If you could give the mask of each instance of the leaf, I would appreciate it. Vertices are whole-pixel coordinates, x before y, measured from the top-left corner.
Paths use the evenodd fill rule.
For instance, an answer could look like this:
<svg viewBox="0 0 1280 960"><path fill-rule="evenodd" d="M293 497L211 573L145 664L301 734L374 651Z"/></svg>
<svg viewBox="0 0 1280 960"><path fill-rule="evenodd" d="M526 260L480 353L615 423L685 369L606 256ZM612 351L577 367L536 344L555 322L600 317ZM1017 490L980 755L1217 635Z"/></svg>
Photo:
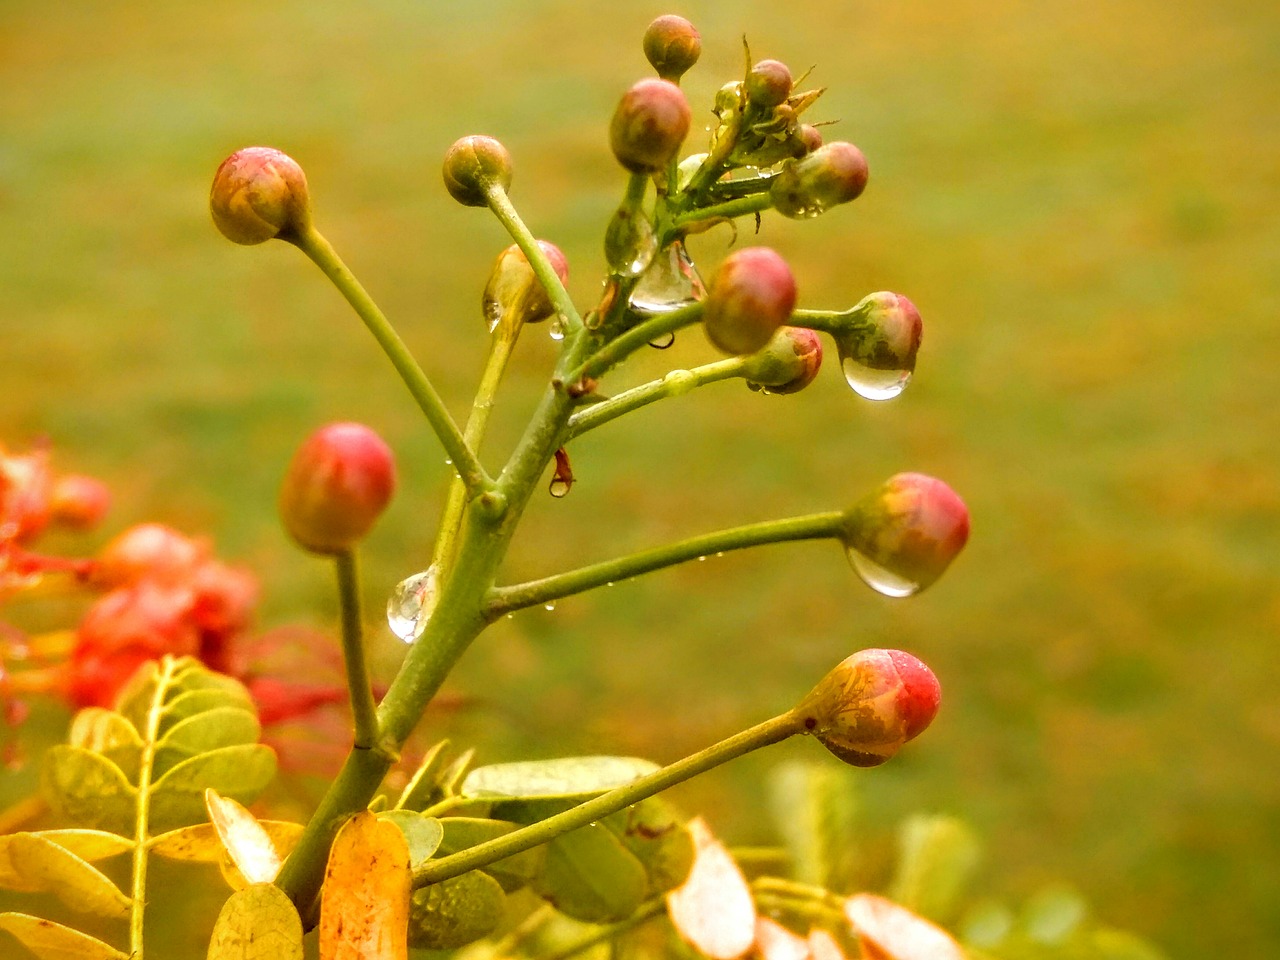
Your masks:
<svg viewBox="0 0 1280 960"><path fill-rule="evenodd" d="M242 689L238 690L216 687L193 690L181 694L162 707L159 729L161 736L185 719L219 709L228 708L236 708L252 712L253 706L248 694Z"/></svg>
<svg viewBox="0 0 1280 960"><path fill-rule="evenodd" d="M854 772L845 767L805 762L790 762L782 765L774 771L769 782L769 804L775 822L793 862L793 877L798 881L820 886L832 885L843 879L841 867L847 868L848 852L857 848L852 842L858 811L858 783Z"/></svg>
<svg viewBox="0 0 1280 960"><path fill-rule="evenodd" d="M204 791L208 788L242 802L252 802L270 782L276 771L275 753L269 747L260 743L222 748L190 758L175 766L154 783L151 792L151 823L155 829L162 830L202 820L205 814Z"/></svg>
<svg viewBox="0 0 1280 960"><path fill-rule="evenodd" d="M137 793L118 766L103 756L81 747L61 745L52 748L46 753L42 770L42 789L51 806L60 814L73 822L126 834L133 832Z"/></svg>
<svg viewBox="0 0 1280 960"><path fill-rule="evenodd" d="M685 882L694 861L695 848L692 836L673 807L658 797L649 797L601 821L643 865L648 879L648 896L663 893Z"/></svg>
<svg viewBox="0 0 1280 960"><path fill-rule="evenodd" d="M944 930L925 919L883 897L871 894L856 894L845 901L844 910L854 932L862 943L864 954L888 960L965 960L964 952L957 942Z"/></svg>
<svg viewBox="0 0 1280 960"><path fill-rule="evenodd" d="M93 937L57 923L23 914L10 912L0 914L0 929L6 930L41 960L129 960L128 955Z"/></svg>
<svg viewBox="0 0 1280 960"><path fill-rule="evenodd" d="M152 839L149 845L150 852L179 861L216 863L221 860L226 849L212 824L203 823L175 829L159 835ZM303 825L287 821L258 821L282 857L292 850L303 830Z"/></svg>
<svg viewBox="0 0 1280 960"><path fill-rule="evenodd" d="M134 841L109 833L90 830L66 829L44 831L34 834L55 843L86 861L100 859L131 850ZM33 892L41 888L37 882L27 877L13 865L10 855L14 838L25 834L0 835L0 888L24 892Z"/></svg>
<svg viewBox="0 0 1280 960"><path fill-rule="evenodd" d="M319 932L319 960L408 960L407 938L411 879L408 845L399 827L364 810L352 818L339 830L331 849L322 892Z"/></svg>
<svg viewBox="0 0 1280 960"><path fill-rule="evenodd" d="M809 932L807 939L812 960L847 960L843 950L834 936L826 930L819 927L813 927Z"/></svg>
<svg viewBox="0 0 1280 960"><path fill-rule="evenodd" d="M434 745L427 751L411 779L406 785L395 805L395 809L423 810L443 798L443 792L438 790L438 782L437 778L445 763L445 751L449 744L449 740L442 740Z"/></svg>
<svg viewBox="0 0 1280 960"><path fill-rule="evenodd" d="M979 862L980 846L972 830L957 818L939 815L915 815L906 819L901 826L899 836L900 855L895 876L888 893L890 899L921 915L939 922L950 919Z"/></svg>
<svg viewBox="0 0 1280 960"><path fill-rule="evenodd" d="M410 944L418 949L447 950L462 947L490 934L501 924L505 914L505 893L497 881L486 873L474 870L456 877L418 889L412 893L408 934Z"/></svg>
<svg viewBox="0 0 1280 960"><path fill-rule="evenodd" d="M750 889L741 871L726 849L716 840L701 818L696 818L687 824L695 842L696 856L688 877L683 885L667 894L666 901L671 921L681 936L703 954L715 960L734 960L747 952L754 942L756 913Z"/></svg>
<svg viewBox="0 0 1280 960"><path fill-rule="evenodd" d="M596 823L558 836L547 844L546 860L542 871L533 881L533 890L569 917L589 923L608 923L622 920L631 915L643 901L647 886L647 877L643 866L608 829Z"/></svg>
<svg viewBox="0 0 1280 960"><path fill-rule="evenodd" d="M461 792L465 797L555 798L581 801L631 782L658 769L656 764L639 758L604 756L585 756L539 761L527 761L486 766L475 769L462 781Z"/></svg>
<svg viewBox="0 0 1280 960"><path fill-rule="evenodd" d="M270 883L258 883L233 893L222 907L214 927L206 960L303 960L303 929L297 910L287 895Z"/></svg>
<svg viewBox="0 0 1280 960"><path fill-rule="evenodd" d="M519 828L519 824L491 819L463 817L440 818L443 836L438 852L439 856L445 856L502 836ZM511 892L529 883L541 871L546 855L546 845L541 845L486 865L483 870L497 880L505 892Z"/></svg>
<svg viewBox="0 0 1280 960"><path fill-rule="evenodd" d="M68 739L70 746L83 748L104 756L118 766L130 781L136 781L143 747L143 742L136 728L118 713L99 707L89 707L78 712L72 723Z"/></svg>
<svg viewBox="0 0 1280 960"><path fill-rule="evenodd" d="M416 869L435 854L443 838L443 830L439 820L413 811L396 809L378 814L379 818L396 824L404 835L409 849L411 869Z"/></svg>
<svg viewBox="0 0 1280 960"><path fill-rule="evenodd" d="M233 884L237 889L241 886L273 882L281 866L282 860L267 832L252 814L235 800L221 797L216 791L209 789L204 794L210 820L232 864L246 884Z"/></svg>
<svg viewBox="0 0 1280 960"><path fill-rule="evenodd" d="M161 775L184 758L226 747L257 743L262 729L254 713L239 707L226 706L189 716L170 727L158 742L154 776Z"/></svg>
<svg viewBox="0 0 1280 960"><path fill-rule="evenodd" d="M11 866L20 877L32 885L28 889L50 891L70 908L101 916L119 919L129 917L131 902L111 880L90 864L56 843L36 834L21 833L9 836L8 853Z"/></svg>
<svg viewBox="0 0 1280 960"><path fill-rule="evenodd" d="M809 960L810 950L808 941L786 928L776 921L766 917L756 917L754 948L761 960Z"/></svg>

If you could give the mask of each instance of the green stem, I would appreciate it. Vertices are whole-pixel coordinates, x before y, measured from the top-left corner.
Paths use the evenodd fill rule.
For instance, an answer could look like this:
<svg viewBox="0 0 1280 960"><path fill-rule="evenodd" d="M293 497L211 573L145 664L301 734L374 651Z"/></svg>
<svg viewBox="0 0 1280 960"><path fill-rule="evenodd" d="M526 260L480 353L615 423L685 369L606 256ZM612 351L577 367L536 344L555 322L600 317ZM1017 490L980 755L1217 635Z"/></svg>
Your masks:
<svg viewBox="0 0 1280 960"><path fill-rule="evenodd" d="M682 395L697 387L742 375L746 364L744 357L733 357L685 370L681 369L671 371L661 378L628 390L579 411L570 416L566 441L658 400Z"/></svg>
<svg viewBox="0 0 1280 960"><path fill-rule="evenodd" d="M679 231L701 221L719 218L731 219L749 214L758 213L771 208L773 203L768 193L764 192L695 208L678 215L672 220L672 229Z"/></svg>
<svg viewBox="0 0 1280 960"><path fill-rule="evenodd" d="M739 733L701 751L547 819L442 858L428 861L420 866L414 876L415 887L446 880L550 841L560 835L590 824L717 766L760 748L778 742L803 731L803 720L789 711Z"/></svg>
<svg viewBox="0 0 1280 960"><path fill-rule="evenodd" d="M563 283L532 233L524 223L501 185L494 183L488 188L487 197L489 207L521 249L556 310L563 316L567 335L582 329L582 321Z"/></svg>
<svg viewBox="0 0 1280 960"><path fill-rule="evenodd" d="M562 384L573 384L581 382L585 377L598 378L632 353L653 341L701 320L703 306L702 302L696 302L679 309L653 317L633 327L604 346L561 380Z"/></svg>
<svg viewBox="0 0 1280 960"><path fill-rule="evenodd" d="M551 952L538 954L536 960L567 960L599 944L608 942L662 914L666 909L666 897L658 896L644 903L628 918L619 922L599 928L578 940ZM499 957L510 955L495 950L494 956Z"/></svg>
<svg viewBox="0 0 1280 960"><path fill-rule="evenodd" d="M475 455L467 445L439 395L388 320L328 242L319 232L312 228L290 240L319 267L344 296L365 324L390 360L428 420L469 491L474 495L490 488L491 482Z"/></svg>
<svg viewBox="0 0 1280 960"><path fill-rule="evenodd" d="M142 960L144 945L144 925L149 842L149 820L152 777L164 703L174 671L175 661L166 655L158 664L154 691L148 708L146 728L143 732L143 749L139 767L135 831L135 842L132 858L130 930L130 960Z"/></svg>
<svg viewBox="0 0 1280 960"><path fill-rule="evenodd" d="M371 682L365 654L357 556L354 548L350 548L335 555L341 618L343 654L354 724L354 747L363 750L371 749L380 739Z"/></svg>
<svg viewBox="0 0 1280 960"><path fill-rule="evenodd" d="M772 543L811 539L837 538L841 534L845 516L840 512L827 512L745 525L695 537L533 581L490 590L485 611L488 619L495 619L509 612L554 601L587 590L708 555Z"/></svg>
<svg viewBox="0 0 1280 960"><path fill-rule="evenodd" d="M823 887L778 877L765 876L756 878L751 884L753 892L771 894L782 897L812 902L837 911L842 910L844 899Z"/></svg>
<svg viewBox="0 0 1280 960"><path fill-rule="evenodd" d="M843 311L804 309L796 309L787 323L792 326L804 327L836 336L847 333L861 321L865 323L864 317L867 310L856 305Z"/></svg>

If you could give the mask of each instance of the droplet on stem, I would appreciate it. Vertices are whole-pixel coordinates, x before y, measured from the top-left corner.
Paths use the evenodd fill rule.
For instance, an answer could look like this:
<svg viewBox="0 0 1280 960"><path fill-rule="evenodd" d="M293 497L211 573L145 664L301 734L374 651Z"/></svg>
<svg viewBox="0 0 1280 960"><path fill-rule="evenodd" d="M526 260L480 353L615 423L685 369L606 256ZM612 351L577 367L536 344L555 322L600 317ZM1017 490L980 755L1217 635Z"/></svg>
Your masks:
<svg viewBox="0 0 1280 960"><path fill-rule="evenodd" d="M393 590L387 602L387 615L388 625L394 635L406 643L412 643L423 633L435 607L439 584L438 570L434 564L425 570L401 581Z"/></svg>
<svg viewBox="0 0 1280 960"><path fill-rule="evenodd" d="M676 240L663 251L656 254L631 293L629 304L632 311L642 316L655 316L676 310L701 300L706 294L706 288L683 242Z"/></svg>

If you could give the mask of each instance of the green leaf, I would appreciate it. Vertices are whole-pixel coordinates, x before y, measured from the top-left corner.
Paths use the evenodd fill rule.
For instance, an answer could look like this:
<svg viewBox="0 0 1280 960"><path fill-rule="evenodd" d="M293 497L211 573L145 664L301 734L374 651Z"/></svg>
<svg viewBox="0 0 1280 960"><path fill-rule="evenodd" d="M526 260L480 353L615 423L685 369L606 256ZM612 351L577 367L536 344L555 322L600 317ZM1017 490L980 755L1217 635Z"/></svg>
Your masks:
<svg viewBox="0 0 1280 960"><path fill-rule="evenodd" d="M129 851L133 848L133 841L117 835L100 831L73 829L43 831L32 834L55 843L85 861L101 859ZM0 837L0 888L24 892L34 892L42 888L38 882L28 877L15 866L10 858L14 838L28 834L8 834Z"/></svg>
<svg viewBox="0 0 1280 960"><path fill-rule="evenodd" d="M486 936L498 928L505 916L505 892L495 879L480 871L471 871L459 876L414 891L411 898L407 940L411 946L421 949L444 950L462 947Z"/></svg>
<svg viewBox="0 0 1280 960"><path fill-rule="evenodd" d="M442 799L444 795L439 789L438 777L444 766L446 759L445 751L449 744L449 740L443 740L432 746L424 756L413 776L402 792L395 805L395 809L423 810Z"/></svg>
<svg viewBox="0 0 1280 960"><path fill-rule="evenodd" d="M261 883L249 886L232 894L219 913L211 938L207 960L303 960L303 929L298 913L289 897L272 884Z"/></svg>
<svg viewBox="0 0 1280 960"><path fill-rule="evenodd" d="M432 857L440 846L443 836L443 831L440 821L433 817L427 817L418 812L397 809L384 812L378 814L379 819L387 820L396 824L404 835L409 849L411 869L415 869L422 863Z"/></svg>
<svg viewBox="0 0 1280 960"><path fill-rule="evenodd" d="M643 902L647 886L646 872L638 859L605 827L593 824L558 836L548 844L545 863L542 871L533 881L532 889L563 913L575 919L590 923L607 923L620 921L631 915Z"/></svg>
<svg viewBox="0 0 1280 960"><path fill-rule="evenodd" d="M129 960L128 955L93 937L57 923L23 914L10 912L0 914L0 929L6 930L41 960Z"/></svg>
<svg viewBox="0 0 1280 960"><path fill-rule="evenodd" d="M461 792L466 797L553 798L580 801L629 783L658 769L656 764L639 758L604 756L585 756L492 765L475 769L462 781Z"/></svg>
<svg viewBox="0 0 1280 960"><path fill-rule="evenodd" d="M151 825L158 830L185 825L204 819L206 813L204 790L212 789L223 795L244 803L252 802L265 788L276 774L275 752L263 744L248 744L222 748L193 757L180 763L155 782L151 791Z"/></svg>
<svg viewBox="0 0 1280 960"><path fill-rule="evenodd" d="M854 772L843 767L805 762L792 762L778 766L769 779L770 810L793 863L792 876L798 881L819 886L841 886L849 870L849 852L858 848L854 841L858 808L859 786Z"/></svg>
<svg viewBox="0 0 1280 960"><path fill-rule="evenodd" d="M65 905L77 910L111 918L121 919L129 916L131 901L108 878L93 866L52 841L36 834L20 833L9 837L8 852L10 865L17 874L32 885L30 889L53 892Z"/></svg>
<svg viewBox="0 0 1280 960"><path fill-rule="evenodd" d="M920 915L938 922L952 920L960 899L977 868L980 856L980 845L973 831L957 818L939 815L915 815L906 819L900 827L899 840L900 852L896 874L887 894L889 898Z"/></svg>
<svg viewBox="0 0 1280 960"><path fill-rule="evenodd" d="M153 777L159 777L183 760L193 756L226 747L258 743L261 727L255 714L240 707L222 706L187 717L170 727L158 741Z"/></svg>
<svg viewBox="0 0 1280 960"><path fill-rule="evenodd" d="M682 818L671 805L657 797L649 797L601 821L640 862L647 873L647 896L660 894L680 885L687 879L695 857L694 841Z"/></svg>
<svg viewBox="0 0 1280 960"><path fill-rule="evenodd" d="M136 781L143 747L143 742L136 728L120 714L100 707L91 707L79 711L73 720L68 739L70 746L83 748L102 755L117 765L130 781Z"/></svg>
<svg viewBox="0 0 1280 960"><path fill-rule="evenodd" d="M126 834L133 833L137 792L120 768L105 757L81 747L60 745L52 748L45 755L42 771L42 790L51 806L60 814L73 822Z"/></svg>
<svg viewBox="0 0 1280 960"><path fill-rule="evenodd" d="M1020 918L1021 927L1033 941L1050 946L1062 945L1080 929L1088 917L1088 907L1081 895L1074 889L1064 884L1057 884L1043 888L1025 903Z"/></svg>
<svg viewBox="0 0 1280 960"><path fill-rule="evenodd" d="M491 819L463 817L446 817L439 820L444 835L437 854L442 857L499 837L519 828L519 824ZM505 892L511 892L528 884L542 869L546 855L546 845L541 845L486 865L483 870L497 880Z"/></svg>
<svg viewBox="0 0 1280 960"><path fill-rule="evenodd" d="M236 708L254 713L253 705L244 689L205 688L182 693L162 707L159 731L162 736L185 719L223 708Z"/></svg>

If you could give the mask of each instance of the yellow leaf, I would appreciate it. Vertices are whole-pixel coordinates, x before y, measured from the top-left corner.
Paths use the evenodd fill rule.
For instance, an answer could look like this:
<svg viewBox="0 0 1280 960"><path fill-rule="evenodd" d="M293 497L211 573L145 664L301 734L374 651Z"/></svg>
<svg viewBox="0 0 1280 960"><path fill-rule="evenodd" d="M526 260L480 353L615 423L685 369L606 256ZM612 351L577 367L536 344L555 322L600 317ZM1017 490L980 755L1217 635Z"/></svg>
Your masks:
<svg viewBox="0 0 1280 960"><path fill-rule="evenodd" d="M128 956L100 940L55 922L18 913L2 913L0 917L0 929L6 930L22 943L25 947L42 960L129 960Z"/></svg>
<svg viewBox="0 0 1280 960"><path fill-rule="evenodd" d="M23 879L34 885L31 889L51 891L68 906L81 911L112 918L129 917L131 901L100 871L63 847L37 834L16 834L9 838L9 860L12 867Z"/></svg>
<svg viewBox="0 0 1280 960"><path fill-rule="evenodd" d="M225 849L213 825L205 823L175 829L159 835L152 839L148 847L151 852L179 861L217 863L224 857ZM303 829L302 825L287 821L258 821L269 837L280 856L285 856L291 851Z"/></svg>
<svg viewBox="0 0 1280 960"><path fill-rule="evenodd" d="M265 829L251 813L235 800L221 797L213 788L205 791L205 800L211 822L234 866L249 884L273 882L281 866L281 858Z"/></svg>
<svg viewBox="0 0 1280 960"><path fill-rule="evenodd" d="M291 899L271 883L259 883L233 893L219 913L210 942L207 960L303 960L303 933L300 919Z"/></svg>
<svg viewBox="0 0 1280 960"><path fill-rule="evenodd" d="M666 895L668 913L678 932L701 953L715 960L734 960L747 952L754 943L756 914L751 892L739 868L728 852L714 837L700 817L689 822L688 828L694 839L696 853L693 865L684 884Z"/></svg>
<svg viewBox="0 0 1280 960"><path fill-rule="evenodd" d="M339 830L331 850L322 893L319 938L319 960L408 960L407 935L411 878L408 845L399 827L364 810L352 818Z"/></svg>

